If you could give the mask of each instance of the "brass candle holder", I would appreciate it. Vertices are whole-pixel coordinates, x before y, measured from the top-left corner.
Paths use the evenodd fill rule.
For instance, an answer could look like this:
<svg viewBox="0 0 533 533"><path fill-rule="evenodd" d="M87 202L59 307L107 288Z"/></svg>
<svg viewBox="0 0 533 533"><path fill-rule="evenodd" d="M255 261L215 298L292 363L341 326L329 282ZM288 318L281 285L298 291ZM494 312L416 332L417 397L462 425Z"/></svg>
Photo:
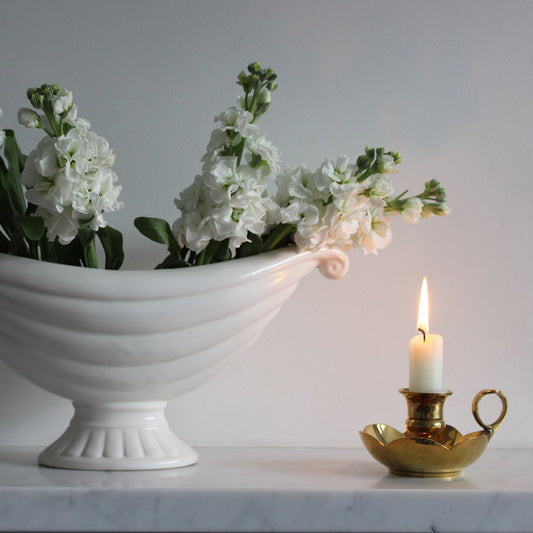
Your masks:
<svg viewBox="0 0 533 533"><path fill-rule="evenodd" d="M501 391L496 389L486 389L479 392L474 398L472 405L472 411L475 419L484 430L463 435L454 427L444 422L443 413L444 400L453 392L447 391L440 393L420 393L401 388L400 393L404 395L407 401L408 415L406 422L406 431L402 433L390 426L383 424L368 425L360 434L366 448L375 459L387 467L392 474L404 476L431 477L450 477L459 475L463 469L477 460L485 449L490 439L507 414L507 399ZM493 424L485 424L481 419L478 409L480 400L487 394L496 394L502 402L502 408L498 418Z"/></svg>

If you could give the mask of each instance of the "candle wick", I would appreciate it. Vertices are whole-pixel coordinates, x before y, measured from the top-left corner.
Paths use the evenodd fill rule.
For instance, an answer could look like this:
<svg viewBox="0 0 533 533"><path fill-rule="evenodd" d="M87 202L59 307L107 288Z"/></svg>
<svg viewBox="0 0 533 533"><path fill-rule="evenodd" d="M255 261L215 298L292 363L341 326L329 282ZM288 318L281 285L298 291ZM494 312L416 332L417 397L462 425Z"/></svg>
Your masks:
<svg viewBox="0 0 533 533"><path fill-rule="evenodd" d="M419 330L422 334L423 336L423 340L425 343L426 339L426 333L422 328L418 328L418 332Z"/></svg>

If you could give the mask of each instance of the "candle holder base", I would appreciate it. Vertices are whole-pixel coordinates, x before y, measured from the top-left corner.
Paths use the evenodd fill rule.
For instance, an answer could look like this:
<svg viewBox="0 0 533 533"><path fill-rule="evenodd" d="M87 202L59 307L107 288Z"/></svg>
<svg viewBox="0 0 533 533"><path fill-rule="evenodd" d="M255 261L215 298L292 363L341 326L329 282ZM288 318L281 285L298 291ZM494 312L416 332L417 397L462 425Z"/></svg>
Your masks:
<svg viewBox="0 0 533 533"><path fill-rule="evenodd" d="M440 393L420 393L401 388L400 392L406 397L408 408L408 416L404 434L387 424L377 424L369 425L359 432L365 447L376 460L387 467L392 475L427 477L452 477L461 474L462 470L474 462L481 456L493 434L497 429L507 414L507 399L501 391L496 389L486 389L479 392L474 398L472 405L472 411L475 419L484 430L463 435L453 426L445 424L443 417L443 406L445 399L453 392L447 391ZM502 409L498 418L494 423L487 425L481 420L478 410L479 401L487 394L496 394L502 402Z"/></svg>

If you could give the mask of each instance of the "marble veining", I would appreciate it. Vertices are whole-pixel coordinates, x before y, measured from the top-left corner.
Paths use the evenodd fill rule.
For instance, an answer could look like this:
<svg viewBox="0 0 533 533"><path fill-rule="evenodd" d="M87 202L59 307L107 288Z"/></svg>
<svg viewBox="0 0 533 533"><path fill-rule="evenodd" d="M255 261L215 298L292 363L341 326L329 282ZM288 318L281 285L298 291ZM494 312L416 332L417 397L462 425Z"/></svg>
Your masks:
<svg viewBox="0 0 533 533"><path fill-rule="evenodd" d="M392 476L362 449L315 449L203 448L199 464L182 469L133 472L70 471L36 466L38 451L35 447L0 447L0 531L219 531L338 532L379 531L520 532L533 531L533 450L506 450L490 449L459 478L447 479L404 478Z"/></svg>

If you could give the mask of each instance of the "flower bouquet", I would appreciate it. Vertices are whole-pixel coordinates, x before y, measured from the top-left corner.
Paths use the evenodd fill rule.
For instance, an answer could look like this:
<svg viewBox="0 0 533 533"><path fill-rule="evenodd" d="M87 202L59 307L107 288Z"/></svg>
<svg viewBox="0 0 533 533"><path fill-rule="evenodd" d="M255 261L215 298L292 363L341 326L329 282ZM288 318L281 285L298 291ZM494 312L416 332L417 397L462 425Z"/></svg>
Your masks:
<svg viewBox="0 0 533 533"><path fill-rule="evenodd" d="M174 202L182 215L171 225L159 218L139 217L133 223L145 236L167 246L169 255L157 268L173 268L207 264L266 252L286 246L296 246L299 251L339 248L361 247L365 253L376 253L391 242L391 217L397 213L411 223L433 214L445 216L449 211L444 190L436 179L427 182L419 195L395 194L391 178L402 158L397 152L367 147L353 162L343 154L335 160L326 159L314 172L305 166L291 167L282 164L279 149L268 140L256 123L270 107L272 94L278 87L275 72L252 62L237 78L244 93L237 102L215 118L216 125L202 160L202 171ZM27 158L21 153L12 130L0 130L0 148L3 144L5 161L0 158L0 208L0 252L47 261L91 267L96 267L95 235L104 249L107 269L119 269L124 259L121 233L107 225L103 214L123 208L118 199L121 188L113 171L114 155L106 139L93 132L88 121L78 116L72 92L55 85L43 85L26 93L34 109L22 108L18 114L19 122L27 127L43 130L46 134Z"/></svg>
<svg viewBox="0 0 533 533"><path fill-rule="evenodd" d="M21 153L12 130L0 130L4 158L0 157L0 357L29 380L73 402L75 414L67 430L38 456L42 465L71 469L124 470L172 468L194 464L198 454L171 431L163 413L167 401L204 383L228 361L248 348L291 295L301 279L317 266L326 277L339 278L348 270L348 257L340 250L359 245L367 253L375 253L390 242L390 217L397 212L412 222L429 214L446 214L445 193L436 181L429 181L419 196L393 195L390 174L401 159L397 153L368 148L353 164L345 157L323 163L315 172L303 167L288 169L281 164L279 150L262 135L256 122L269 107L276 86L275 73L254 63L237 79L244 92L237 104L219 115L203 163L202 172L175 202L182 214L172 225L159 218L138 217L134 224L145 236L168 247L168 256L152 271L118 271L123 259L121 232L106 225L103 214L119 209L117 177L111 169L114 158L106 140L92 131L87 120L79 118L70 91L49 84L27 91L33 109L20 109L18 122L44 131L45 136L27 157ZM97 268L96 245L102 245L106 269Z"/></svg>

